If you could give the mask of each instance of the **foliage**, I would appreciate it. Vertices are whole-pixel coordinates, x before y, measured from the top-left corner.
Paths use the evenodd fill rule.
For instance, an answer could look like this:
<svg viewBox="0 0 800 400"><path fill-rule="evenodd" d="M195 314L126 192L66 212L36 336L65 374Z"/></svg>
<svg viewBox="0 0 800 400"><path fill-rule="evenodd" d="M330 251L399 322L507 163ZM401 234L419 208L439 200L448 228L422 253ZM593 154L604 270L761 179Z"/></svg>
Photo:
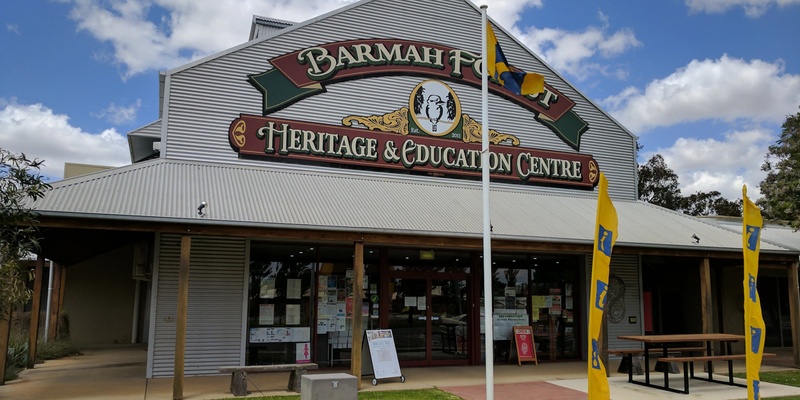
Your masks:
<svg viewBox="0 0 800 400"><path fill-rule="evenodd" d="M0 147L0 315L6 315L13 303L28 301L31 294L25 283L33 277L18 261L38 248L35 213L26 206L26 202L36 200L44 196L45 192L50 189L50 185L44 182L39 172L43 162L37 159L30 160L24 154L16 155Z"/></svg>
<svg viewBox="0 0 800 400"><path fill-rule="evenodd" d="M47 342L40 341L37 345L36 363L40 363L49 360L57 359L69 356L81 354L80 350L69 340L52 340Z"/></svg>
<svg viewBox="0 0 800 400"><path fill-rule="evenodd" d="M683 213L695 216L706 216L710 215L731 216L739 217L742 216L742 200L738 199L734 201L728 200L722 197L720 192L715 191L709 192L699 192L683 198L682 207Z"/></svg>
<svg viewBox="0 0 800 400"><path fill-rule="evenodd" d="M788 116L782 127L782 134L775 144L771 145L765 161L761 169L767 173L767 177L761 182L760 187L761 192L764 197L757 202L762 209L762 214L768 218L788 221L795 230L800 229L800 111L796 115Z"/></svg>
<svg viewBox="0 0 800 400"><path fill-rule="evenodd" d="M419 389L417 390L384 391L358 392L358 400L460 400L461 398L455 395L436 389ZM255 397L251 400L299 400L301 396L297 395L291 395L289 396L275 396Z"/></svg>
<svg viewBox="0 0 800 400"><path fill-rule="evenodd" d="M28 341L20 338L19 339L11 340L7 350L7 355L5 375L5 381L9 381L17 378L20 371L24 370L26 367L28 356Z"/></svg>
<svg viewBox="0 0 800 400"><path fill-rule="evenodd" d="M759 374L760 381L796 387L800 387L800 371L796 370L786 370L782 371L761 371ZM771 397L768 399L781 400L800 400L800 396L791 396L787 397ZM746 374L742 372L740 373L735 373L734 376L740 378L746 379Z"/></svg>
<svg viewBox="0 0 800 400"><path fill-rule="evenodd" d="M682 199L678 183L678 177L676 173L668 167L664 159L660 154L655 154L646 164L639 166L638 174L639 178L638 185L639 199L649 203L670 209L675 210L679 209Z"/></svg>
<svg viewBox="0 0 800 400"><path fill-rule="evenodd" d="M689 196L683 197L679 188L678 175L668 167L664 159L660 154L655 154L646 164L639 166L639 180L638 184L639 194L639 199L655 205L681 212L694 216L718 215L723 216L742 216L742 199L732 200L724 199L719 191L703 192L697 192Z"/></svg>

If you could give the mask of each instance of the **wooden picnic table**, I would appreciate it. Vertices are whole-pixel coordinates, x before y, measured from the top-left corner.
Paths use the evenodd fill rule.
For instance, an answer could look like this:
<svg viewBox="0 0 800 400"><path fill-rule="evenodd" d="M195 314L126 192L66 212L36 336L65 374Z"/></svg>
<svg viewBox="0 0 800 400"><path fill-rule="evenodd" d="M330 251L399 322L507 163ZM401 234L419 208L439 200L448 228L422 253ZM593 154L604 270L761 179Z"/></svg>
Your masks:
<svg viewBox="0 0 800 400"><path fill-rule="evenodd" d="M651 349L662 349L662 358L667 358L671 347L673 348L685 346L689 343L700 342L705 346L706 350L705 356L711 356L713 351L712 346L714 342L720 342L724 344L723 349L723 355L732 356L731 343L746 339L744 335L720 333L702 333L700 334L679 334L657 335L625 336L618 336L618 339L639 342L644 345L644 362L645 382L637 381L633 379L632 368L629 369L629 382L655 388L683 394L688 394L688 382L684 381L684 390L679 390L669 387L669 369L664 369L664 386L651 384L649 370L649 354ZM706 362L709 373L709 379L704 379L712 382L725 383L711 379L712 362L709 358Z"/></svg>

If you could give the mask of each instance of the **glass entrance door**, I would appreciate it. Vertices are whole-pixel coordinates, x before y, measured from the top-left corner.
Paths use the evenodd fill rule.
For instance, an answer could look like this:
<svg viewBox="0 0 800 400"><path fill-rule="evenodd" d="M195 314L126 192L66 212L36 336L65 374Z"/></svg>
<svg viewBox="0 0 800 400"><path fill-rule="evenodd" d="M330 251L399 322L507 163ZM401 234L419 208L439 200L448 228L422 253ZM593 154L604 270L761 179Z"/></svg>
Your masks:
<svg viewBox="0 0 800 400"><path fill-rule="evenodd" d="M389 329L392 329L399 361L405 365L412 366L439 364L458 364L467 362L468 338L468 289L466 280L422 279L424 278L394 278L390 280L391 300L389 307Z"/></svg>

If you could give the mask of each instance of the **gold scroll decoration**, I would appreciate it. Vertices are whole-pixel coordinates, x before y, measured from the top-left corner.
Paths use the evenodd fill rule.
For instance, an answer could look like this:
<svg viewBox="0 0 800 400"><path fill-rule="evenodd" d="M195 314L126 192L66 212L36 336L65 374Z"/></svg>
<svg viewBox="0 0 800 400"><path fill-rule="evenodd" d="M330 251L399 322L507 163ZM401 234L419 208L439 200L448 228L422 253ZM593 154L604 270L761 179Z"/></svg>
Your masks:
<svg viewBox="0 0 800 400"><path fill-rule="evenodd" d="M463 141L467 143L475 142L480 143L481 141L481 132L482 128L480 123L471 118L468 114L463 114ZM489 129L490 143L497 145L504 141L509 140L513 146L519 146L520 141L516 136L508 134L504 134L492 129Z"/></svg>
<svg viewBox="0 0 800 400"><path fill-rule="evenodd" d="M403 135L408 135L408 108L404 107L400 109L384 115L360 116L351 115L342 119L342 125L347 126L352 126L353 122L359 123L371 130L377 130L385 132L399 133Z"/></svg>

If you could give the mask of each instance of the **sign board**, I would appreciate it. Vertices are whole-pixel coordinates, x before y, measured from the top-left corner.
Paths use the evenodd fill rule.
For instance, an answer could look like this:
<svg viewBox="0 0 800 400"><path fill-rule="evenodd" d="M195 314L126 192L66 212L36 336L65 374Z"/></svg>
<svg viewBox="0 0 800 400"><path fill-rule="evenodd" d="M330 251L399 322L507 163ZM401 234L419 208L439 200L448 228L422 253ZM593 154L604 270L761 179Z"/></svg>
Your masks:
<svg viewBox="0 0 800 400"><path fill-rule="evenodd" d="M538 366L538 362L533 334L533 330L531 326L514 326L513 329L514 341L519 365L525 361L534 361Z"/></svg>
<svg viewBox="0 0 800 400"><path fill-rule="evenodd" d="M406 381L401 372L392 332L389 328L381 330L366 330L364 334L365 340L362 340L362 375L374 375L373 385L377 384L377 379L400 377L402 382Z"/></svg>
<svg viewBox="0 0 800 400"><path fill-rule="evenodd" d="M493 330L494 340L512 340L513 336L512 328L523 323L528 323L528 314L502 314L498 313L493 315ZM515 309L510 311L516 311Z"/></svg>

